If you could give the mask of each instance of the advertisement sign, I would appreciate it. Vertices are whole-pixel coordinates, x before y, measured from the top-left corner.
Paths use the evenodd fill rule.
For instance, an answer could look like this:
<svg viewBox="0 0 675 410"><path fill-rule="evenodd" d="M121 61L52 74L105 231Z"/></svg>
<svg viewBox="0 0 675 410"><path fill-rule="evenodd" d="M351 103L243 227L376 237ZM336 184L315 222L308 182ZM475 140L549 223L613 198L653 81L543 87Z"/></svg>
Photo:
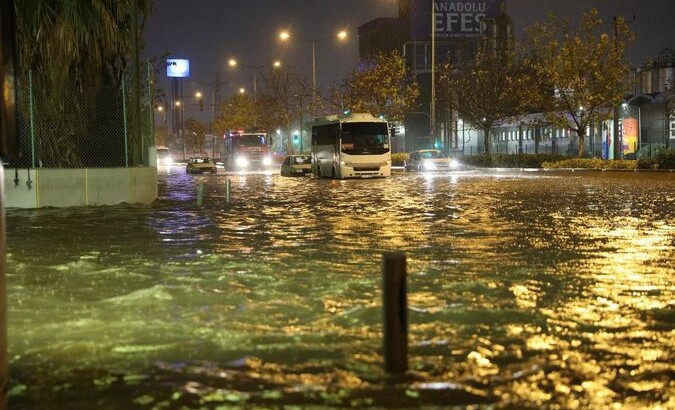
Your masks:
<svg viewBox="0 0 675 410"><path fill-rule="evenodd" d="M189 60L185 59L167 59L167 77L185 78L189 77L190 72L189 67Z"/></svg>
<svg viewBox="0 0 675 410"><path fill-rule="evenodd" d="M622 119L623 124L622 129L622 154L625 155L632 154L636 152L638 140L638 119L631 117Z"/></svg>
<svg viewBox="0 0 675 410"><path fill-rule="evenodd" d="M671 114L670 117L670 140L675 140L675 114Z"/></svg>
<svg viewBox="0 0 675 410"><path fill-rule="evenodd" d="M437 41L480 36L482 19L495 19L498 15L498 0L412 0L411 9L411 31L414 41L429 41L431 37L431 4L434 3L434 12L435 32Z"/></svg>

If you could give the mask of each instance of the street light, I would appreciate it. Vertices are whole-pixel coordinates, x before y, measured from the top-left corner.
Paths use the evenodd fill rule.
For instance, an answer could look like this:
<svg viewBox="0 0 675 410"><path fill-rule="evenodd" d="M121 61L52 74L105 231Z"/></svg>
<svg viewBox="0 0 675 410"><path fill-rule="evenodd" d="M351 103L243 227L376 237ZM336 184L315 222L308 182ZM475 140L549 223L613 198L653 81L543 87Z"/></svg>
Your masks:
<svg viewBox="0 0 675 410"><path fill-rule="evenodd" d="M306 42L310 43L312 48L312 92L313 96L312 107L312 111L314 111L314 106L316 102L316 92L317 88L316 83L316 49L315 45L317 42L326 40L332 38L332 36L328 36L324 37L318 37L310 38L296 37L299 39ZM334 35L339 42L343 42L347 40L348 34L347 30L340 30ZM289 31L283 31L279 33L279 39L282 41L288 41L291 39L291 35Z"/></svg>
<svg viewBox="0 0 675 410"><path fill-rule="evenodd" d="M253 86L254 100L257 94L257 71L266 67L279 68L281 67L281 61L277 60L270 64L254 65L248 65L239 63L235 58L230 58L228 61L228 65L231 67L235 67L239 65L246 68L253 70Z"/></svg>

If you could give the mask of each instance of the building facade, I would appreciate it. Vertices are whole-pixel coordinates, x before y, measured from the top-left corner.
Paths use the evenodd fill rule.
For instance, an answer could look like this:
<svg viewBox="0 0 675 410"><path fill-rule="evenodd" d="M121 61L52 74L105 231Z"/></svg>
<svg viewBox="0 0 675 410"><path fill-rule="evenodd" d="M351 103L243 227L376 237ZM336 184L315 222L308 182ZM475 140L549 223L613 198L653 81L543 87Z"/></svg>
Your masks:
<svg viewBox="0 0 675 410"><path fill-rule="evenodd" d="M484 152L482 132L465 123L453 112L440 104L438 96L444 91L432 88L432 70L446 63L458 65L471 58L479 43L496 51L513 45L513 25L505 10L505 0L399 0L399 17L373 20L359 28L360 57L364 58L378 50L389 51L395 49L401 49L407 66L420 84L419 106L408 114L404 122L404 133L398 133L403 142L396 145L406 151L434 147L466 155ZM675 147L675 99L673 91L673 74L675 70L675 51L666 49L650 63L633 70L627 86L624 102L617 111L616 128L613 118L588 128L584 144L585 155L612 159L617 152L623 159L646 155L661 147ZM491 138L491 151L497 153L550 153L564 155L577 155L579 142L576 134L567 129L556 129L532 120L538 114L531 114L494 128Z"/></svg>

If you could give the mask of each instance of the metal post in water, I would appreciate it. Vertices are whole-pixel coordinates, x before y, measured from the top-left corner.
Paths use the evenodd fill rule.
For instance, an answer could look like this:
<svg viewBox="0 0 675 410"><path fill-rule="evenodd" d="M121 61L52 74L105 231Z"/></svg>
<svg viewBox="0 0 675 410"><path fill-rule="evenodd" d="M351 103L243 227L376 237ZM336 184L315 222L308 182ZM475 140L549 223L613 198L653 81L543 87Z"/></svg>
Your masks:
<svg viewBox="0 0 675 410"><path fill-rule="evenodd" d="M202 206L203 202L204 185L203 183L199 183L198 185L197 194L197 206Z"/></svg>
<svg viewBox="0 0 675 410"><path fill-rule="evenodd" d="M231 201L231 193L230 195L231 187L231 183L229 179L226 179L225 191L226 197L226 202L228 205Z"/></svg>
<svg viewBox="0 0 675 410"><path fill-rule="evenodd" d="M383 255L382 265L383 287L382 293L383 309L383 352L385 372L397 374L404 373L408 370L407 347L408 343L407 336L407 312L406 257L403 252L388 252Z"/></svg>

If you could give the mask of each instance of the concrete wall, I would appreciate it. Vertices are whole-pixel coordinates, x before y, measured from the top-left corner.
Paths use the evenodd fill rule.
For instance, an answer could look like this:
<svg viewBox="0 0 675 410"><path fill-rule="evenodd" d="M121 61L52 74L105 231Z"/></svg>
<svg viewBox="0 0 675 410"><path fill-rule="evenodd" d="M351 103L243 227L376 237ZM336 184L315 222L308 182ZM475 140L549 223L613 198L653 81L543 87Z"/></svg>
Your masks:
<svg viewBox="0 0 675 410"><path fill-rule="evenodd" d="M14 169L4 169L4 181L5 207L10 208L27 208L110 205L120 203L152 203L157 197L157 170L154 166L133 168L60 169L18 169L18 177Z"/></svg>

